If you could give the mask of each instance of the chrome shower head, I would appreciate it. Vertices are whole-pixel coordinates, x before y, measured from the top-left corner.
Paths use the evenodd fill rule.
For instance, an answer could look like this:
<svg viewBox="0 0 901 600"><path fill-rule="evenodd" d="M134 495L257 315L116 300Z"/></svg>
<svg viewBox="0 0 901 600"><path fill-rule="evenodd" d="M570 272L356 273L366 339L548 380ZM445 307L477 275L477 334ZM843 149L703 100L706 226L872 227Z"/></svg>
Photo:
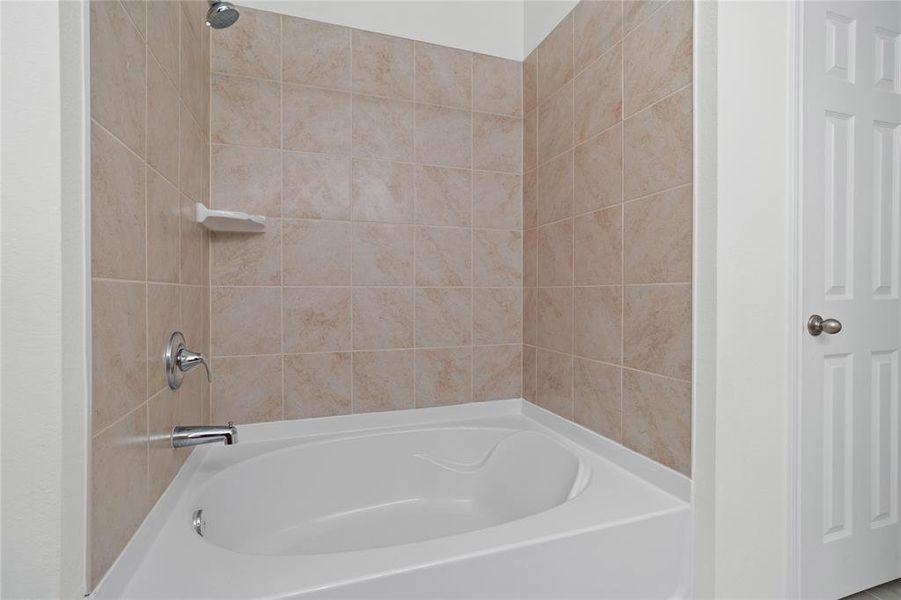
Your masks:
<svg viewBox="0 0 901 600"><path fill-rule="evenodd" d="M235 23L239 17L239 11L233 4L223 1L211 2L207 15L206 25L216 29L223 29L228 27Z"/></svg>

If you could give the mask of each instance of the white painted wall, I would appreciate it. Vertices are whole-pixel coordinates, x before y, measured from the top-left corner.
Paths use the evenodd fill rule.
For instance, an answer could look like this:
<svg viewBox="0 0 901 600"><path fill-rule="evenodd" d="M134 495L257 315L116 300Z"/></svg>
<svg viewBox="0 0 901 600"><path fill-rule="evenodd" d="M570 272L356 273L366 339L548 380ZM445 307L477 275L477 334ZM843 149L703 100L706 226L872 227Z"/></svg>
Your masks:
<svg viewBox="0 0 901 600"><path fill-rule="evenodd" d="M538 45L571 10L577 4L579 0L524 0L523 32L523 59L529 55Z"/></svg>
<svg viewBox="0 0 901 600"><path fill-rule="evenodd" d="M340 25L522 61L577 3L577 0L240 0L239 5Z"/></svg>
<svg viewBox="0 0 901 600"><path fill-rule="evenodd" d="M346 26L522 61L523 43L523 5L521 0L483 0L477 1L435 0L241 0L240 5Z"/></svg>
<svg viewBox="0 0 901 600"><path fill-rule="evenodd" d="M795 227L792 210L794 189L792 100L794 9L792 2L718 2L714 27L698 27L696 48L708 48L699 57L698 74L707 85L715 85L715 110L710 110L709 88L701 88L695 132L700 134L696 169L699 199L696 226L699 248L695 263L706 287L713 282L715 292L702 285L697 301L707 309L696 313L696 356L703 362L695 368L716 369L713 385L703 376L695 393L695 496L698 500L695 532L702 546L696 564L698 598L792 598L790 439L793 379L793 334L799 325L792 322L793 238ZM710 259L715 260L714 281L710 281ZM715 144L710 138L710 129L715 127ZM713 582L702 575L713 571Z"/></svg>
<svg viewBox="0 0 901 600"><path fill-rule="evenodd" d="M80 598L85 590L85 552L87 404L87 283L85 173L86 156L84 130L86 120L82 2L1 2L0 7L0 85L2 89L0 159L0 394L0 593L3 598Z"/></svg>

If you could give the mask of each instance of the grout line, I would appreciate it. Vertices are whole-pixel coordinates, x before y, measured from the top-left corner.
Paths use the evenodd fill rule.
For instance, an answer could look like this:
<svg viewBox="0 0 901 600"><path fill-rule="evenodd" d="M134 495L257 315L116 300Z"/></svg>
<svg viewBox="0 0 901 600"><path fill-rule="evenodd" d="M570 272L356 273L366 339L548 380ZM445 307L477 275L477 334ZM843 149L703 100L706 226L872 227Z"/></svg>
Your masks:
<svg viewBox="0 0 901 600"><path fill-rule="evenodd" d="M575 20L574 16L571 20L571 38L573 42L571 57L573 76L573 89L571 111L572 116L571 129L571 142L570 151L573 157L569 164L571 185L569 202L570 202L569 214L573 215L575 211L575 161L576 123L575 80ZM575 278L575 219L572 217L571 226L572 235L571 239L570 290L570 324L571 328L570 353L574 357L575 351L575 290L574 286ZM575 420L575 361L571 356L570 381L570 420Z"/></svg>
<svg viewBox="0 0 901 600"><path fill-rule="evenodd" d="M418 277L417 268L417 251L419 236L419 228L413 229L412 276L412 328L413 364L411 397L413 408L417 407L418 400L416 387L417 355L415 349L417 345L417 304L418 292L417 281ZM414 102L413 109L413 118L411 131L413 154L414 160L416 157L417 140L416 121L416 98L417 94L416 77L416 67L419 44L412 43L412 90ZM412 216L412 221L416 220L416 176L414 172L414 192Z"/></svg>
<svg viewBox="0 0 901 600"><path fill-rule="evenodd" d="M620 212L620 242L621 248L620 281L623 285L620 297L621 312L620 317L620 363L624 363L625 333L624 328L625 318L625 247L626 243L625 234L625 210L623 202L623 208ZM622 1L620 5L621 12L620 27L622 50L620 54L621 61L620 68L621 79L620 84L620 96L621 106L624 106L625 98L625 72L624 5ZM625 200L625 115L621 113L619 123L622 128L620 155L621 162L620 167L620 187L621 201ZM624 399L625 392L624 387L624 369L620 367L619 374L620 378L619 395L619 440L625 445L623 437L624 429L624 410L625 406Z"/></svg>
<svg viewBox="0 0 901 600"><path fill-rule="evenodd" d="M283 221L279 219L279 272L281 289L280 300L281 368L281 419L285 420L287 398L286 400L285 347L285 308L284 267L285 263L284 256L284 234ZM284 15L279 15L279 106L280 166L280 216L284 215L284 161L283 157L284 145L284 71Z"/></svg>
<svg viewBox="0 0 901 600"><path fill-rule="evenodd" d="M349 163L349 182L350 208L349 212L351 223L349 227L350 231L350 252L351 256L350 275L350 348L354 349L354 296L353 292L354 288L353 276L354 270L355 228L352 221L354 204L353 189L354 159L350 158ZM351 380L350 384L351 394L350 414L356 414L356 379L354 355L352 351L350 355L351 365ZM349 87L353 89L353 30L348 28L349 48L350 59L348 67L349 71ZM353 133L354 109L355 104L353 94L351 94L351 113L350 117L351 125L350 148L350 156L353 157L354 153ZM414 127L415 125L415 113L414 115Z"/></svg>

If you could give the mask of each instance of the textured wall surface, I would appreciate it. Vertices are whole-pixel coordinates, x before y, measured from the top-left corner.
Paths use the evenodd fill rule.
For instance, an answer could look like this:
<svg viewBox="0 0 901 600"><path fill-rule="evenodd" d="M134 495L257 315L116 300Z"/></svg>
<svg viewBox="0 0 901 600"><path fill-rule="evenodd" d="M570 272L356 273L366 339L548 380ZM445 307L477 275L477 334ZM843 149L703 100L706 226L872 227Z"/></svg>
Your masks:
<svg viewBox="0 0 901 600"><path fill-rule="evenodd" d="M208 198L209 133L209 38L204 25L206 2L123 2L101 0L90 2L91 53L91 216L93 361L91 499L91 583L95 584L114 560L187 457L187 451L173 451L168 436L175 423L197 423L207 420L209 390L201 372L190 373L177 393L169 390L164 381L162 354L171 332L181 328L193 349L208 349L208 239L193 220L193 204Z"/></svg>
<svg viewBox="0 0 901 600"><path fill-rule="evenodd" d="M262 11L244 9L236 26L212 32L212 204L217 207L267 215L267 231L259 235L213 234L211 248L211 326L213 365L212 420L265 421L428 406L521 396L521 63Z"/></svg>
<svg viewBox="0 0 901 600"><path fill-rule="evenodd" d="M524 294L524 397L686 474L690 471L691 405L692 117L692 4L688 2L580 2L524 62Z"/></svg>

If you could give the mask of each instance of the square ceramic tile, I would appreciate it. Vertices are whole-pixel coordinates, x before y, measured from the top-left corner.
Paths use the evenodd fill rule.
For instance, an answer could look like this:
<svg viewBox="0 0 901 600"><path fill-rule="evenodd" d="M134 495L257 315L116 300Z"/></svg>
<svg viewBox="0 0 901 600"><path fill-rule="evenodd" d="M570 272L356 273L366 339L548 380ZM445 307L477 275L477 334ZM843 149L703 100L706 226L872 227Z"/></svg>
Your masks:
<svg viewBox="0 0 901 600"><path fill-rule="evenodd" d="M416 285L423 286L458 287L471 285L471 274L472 232L469 228L418 227L416 235Z"/></svg>
<svg viewBox="0 0 901 600"><path fill-rule="evenodd" d="M339 288L296 288L290 287L283 290L283 323L284 349L285 353L324 352L351 349L351 289L347 287Z"/></svg>
<svg viewBox="0 0 901 600"><path fill-rule="evenodd" d="M352 248L351 244L352 234L350 223L340 222L284 220L283 262L284 285L350 285L351 281Z"/></svg>
<svg viewBox="0 0 901 600"><path fill-rule="evenodd" d="M211 419L217 423L232 421L239 424L279 420L283 419L282 382L282 356L258 356L251 359L246 357L228 358L213 358L211 364L212 369L216 376L212 383L213 397Z"/></svg>
<svg viewBox="0 0 901 600"><path fill-rule="evenodd" d="M538 238L539 234L538 229L528 229L523 232L523 287L538 287Z"/></svg>
<svg viewBox="0 0 901 600"><path fill-rule="evenodd" d="M149 280L178 283L180 263L179 250L179 229L180 207L178 190L168 181L151 169L147 169L147 205L146 209L147 229L147 276Z"/></svg>
<svg viewBox="0 0 901 600"><path fill-rule="evenodd" d="M214 287L210 289L211 323L211 343L213 356L230 356L241 355L274 354L281 352L281 308L282 296L280 287Z"/></svg>
<svg viewBox="0 0 901 600"><path fill-rule="evenodd" d="M313 354L285 355L284 362L285 394L284 406L286 419L310 418L348 414L352 411L352 364L351 353L318 353Z"/></svg>
<svg viewBox="0 0 901 600"><path fill-rule="evenodd" d="M470 289L438 288L417 288L415 293L416 311L415 338L417 347L442 347L467 345L471 343L471 330L472 298Z"/></svg>
<svg viewBox="0 0 901 600"><path fill-rule="evenodd" d="M328 88L346 90L350 89L351 77L350 61L351 30L345 27L282 15L282 42L284 46L282 58L282 77L285 82Z"/></svg>
<svg viewBox="0 0 901 600"><path fill-rule="evenodd" d="M518 229L522 227L522 176L504 173L486 172L473 172L473 200L474 226L484 228L507 229Z"/></svg>
<svg viewBox="0 0 901 600"><path fill-rule="evenodd" d="M543 286L569 286L573 284L573 219L569 219L552 224L543 226L538 229L538 285Z"/></svg>
<svg viewBox="0 0 901 600"><path fill-rule="evenodd" d="M538 340L537 330L538 324L538 288L532 287L522 288L523 296L522 300L523 312L523 328L522 335L524 344L535 346Z"/></svg>
<svg viewBox="0 0 901 600"><path fill-rule="evenodd" d="M426 43L415 42L415 98L416 102L463 108L469 108L472 86L472 56L470 52Z"/></svg>
<svg viewBox="0 0 901 600"><path fill-rule="evenodd" d="M472 203L471 192L471 174L470 170L425 166L416 166L416 186L415 219L417 223L428 225L446 225L467 226L471 224Z"/></svg>
<svg viewBox="0 0 901 600"><path fill-rule="evenodd" d="M622 442L622 371L620 367L592 361L581 358L575 358L573 368L573 392L574 420L579 424L616 442Z"/></svg>
<svg viewBox="0 0 901 600"><path fill-rule="evenodd" d="M281 85L275 82L220 74L214 74L211 79L211 130L213 143L228 143L273 148L279 148L281 143Z"/></svg>
<svg viewBox="0 0 901 600"><path fill-rule="evenodd" d="M354 92L410 100L413 96L413 41L397 37L357 30L352 31L352 58L353 88Z"/></svg>
<svg viewBox="0 0 901 600"><path fill-rule="evenodd" d="M480 54L474 54L472 67L473 75L473 109L481 112L517 116L522 115L523 67L521 62Z"/></svg>
<svg viewBox="0 0 901 600"><path fill-rule="evenodd" d="M577 355L612 364L621 364L622 346L622 305L623 291L620 286L603 286L601 287L574 287L573 292L573 352Z"/></svg>
<svg viewBox="0 0 901 600"><path fill-rule="evenodd" d="M622 47L618 44L576 77L574 84L574 124L576 135L576 142L582 141L614 125L622 120Z"/></svg>
<svg viewBox="0 0 901 600"><path fill-rule="evenodd" d="M358 286L408 286L413 284L414 228L407 225L398 225L355 223L353 227L353 285Z"/></svg>
<svg viewBox="0 0 901 600"><path fill-rule="evenodd" d="M573 9L575 69L577 73L584 69L611 47L622 39L622 3L618 1L594 0L583 0Z"/></svg>
<svg viewBox="0 0 901 600"><path fill-rule="evenodd" d="M524 229L538 227L538 169L526 172L523 176L522 193L522 216Z"/></svg>
<svg viewBox="0 0 901 600"><path fill-rule="evenodd" d="M642 109L691 83L692 73L692 24L693 2L678 1L669 3L651 16L626 37L624 44L624 97L626 114L630 115Z"/></svg>
<svg viewBox="0 0 901 600"><path fill-rule="evenodd" d="M211 71L219 73L224 73L275 80L280 78L281 48L280 14L242 7L239 20L228 28L211 30Z"/></svg>
<svg viewBox="0 0 901 600"><path fill-rule="evenodd" d="M538 56L538 70L537 74L538 90L538 102L542 103L573 77L574 68L573 16L570 12L544 39L537 48Z"/></svg>
<svg viewBox="0 0 901 600"><path fill-rule="evenodd" d="M413 288L355 288L353 292L352 309L354 349L412 348L413 344Z"/></svg>
<svg viewBox="0 0 901 600"><path fill-rule="evenodd" d="M624 349L623 364L631 368L685 380L691 378L691 338L692 332L691 287L688 283L644 286L627 286L625 290L623 343Z"/></svg>
<svg viewBox="0 0 901 600"><path fill-rule="evenodd" d="M619 205L574 218L574 284L579 285L601 285L618 284L622 283L623 243L622 209Z"/></svg>
<svg viewBox="0 0 901 600"><path fill-rule="evenodd" d="M625 211L624 229L625 247L624 257L625 281L629 283L648 283L687 282L691 281L692 261L692 186L685 186L627 203L624 207Z"/></svg>
<svg viewBox="0 0 901 600"><path fill-rule="evenodd" d="M442 406L467 402L471 401L471 385L472 349L468 347L460 348L424 349L415 351L415 363L416 407Z"/></svg>
<svg viewBox="0 0 901 600"><path fill-rule="evenodd" d="M94 348L102 348L116 359L107 361L93 360L92 395L93 431L97 433L141 404L146 398L147 367L146 318L146 289L143 283L94 280L92 286L92 344Z"/></svg>
<svg viewBox="0 0 901 600"><path fill-rule="evenodd" d="M345 157L287 152L282 152L282 159L284 183L284 197L282 209L285 217L320 219L332 219L349 220L351 216L351 160Z"/></svg>
<svg viewBox="0 0 901 600"><path fill-rule="evenodd" d="M684 474L690 475L691 463L691 384L649 374L625 369L623 379L623 441L624 445Z"/></svg>
<svg viewBox="0 0 901 600"><path fill-rule="evenodd" d="M210 283L214 285L277 285L281 283L282 269L281 259L282 249L282 225L279 219L268 219L266 227L266 231L258 234L216 232L212 234L210 244Z"/></svg>
<svg viewBox="0 0 901 600"><path fill-rule="evenodd" d="M624 124L624 185L625 199L631 199L692 182L692 109L691 88L686 88L627 119Z"/></svg>
<svg viewBox="0 0 901 600"><path fill-rule="evenodd" d="M472 160L473 168L483 170L522 173L522 120L518 118L501 116L479 113L472 113Z"/></svg>
<svg viewBox="0 0 901 600"><path fill-rule="evenodd" d="M540 164L572 148L574 139L573 135L574 113L574 90L572 82L568 83L538 108L538 129L537 133L538 147L537 151Z"/></svg>
<svg viewBox="0 0 901 600"><path fill-rule="evenodd" d="M570 355L544 350L539 348L537 354L537 376L538 384L537 401L538 405L570 420L573 415L573 396L572 379L573 359Z"/></svg>
<svg viewBox="0 0 901 600"><path fill-rule="evenodd" d="M140 280L145 279L145 170L143 161L99 126L93 125L91 133L91 212L92 276L97 277L118 278Z"/></svg>
<svg viewBox="0 0 901 600"><path fill-rule="evenodd" d="M522 382L522 396L524 399L537 404L538 387L537 378L537 348L523 345Z"/></svg>
<svg viewBox="0 0 901 600"><path fill-rule="evenodd" d="M523 170L527 171L538 167L538 113L537 108L533 110L525 114L523 121Z"/></svg>
<svg viewBox="0 0 901 600"><path fill-rule="evenodd" d="M520 286L522 281L522 234L518 231L485 230L476 229L473 235L473 285L481 287L493 287Z"/></svg>
<svg viewBox="0 0 901 600"><path fill-rule="evenodd" d="M415 151L416 161L420 164L457 167L469 167L471 160L472 138L472 114L462 110L418 104L416 108L416 147Z"/></svg>
<svg viewBox="0 0 901 600"><path fill-rule="evenodd" d="M148 501L148 451L146 406L142 406L111 427L93 438L91 460L91 529L90 544L91 577L95 586L120 553L139 526L149 510Z"/></svg>
<svg viewBox="0 0 901 600"><path fill-rule="evenodd" d="M517 398L522 396L522 350L520 344L512 345L484 346L473 346L473 400L478 401Z"/></svg>
<svg viewBox="0 0 901 600"><path fill-rule="evenodd" d="M542 165L538 170L538 193L537 204L539 224L546 224L573 216L574 196L574 165L572 152L567 152Z"/></svg>
<svg viewBox="0 0 901 600"><path fill-rule="evenodd" d="M526 113L536 108L538 104L537 91L538 59L538 50L535 48L523 62L523 112Z"/></svg>
<svg viewBox="0 0 901 600"><path fill-rule="evenodd" d="M621 125L616 125L576 146L574 153L574 201L575 213L578 214L616 204L621 203L623 199L623 129Z"/></svg>
<svg viewBox="0 0 901 600"><path fill-rule="evenodd" d="M355 352L353 358L353 382L354 412L361 413L414 408L414 352L410 350L399 350L397 351Z"/></svg>
<svg viewBox="0 0 901 600"><path fill-rule="evenodd" d="M522 339L522 288L477 288L472 290L473 298L472 304L473 310L473 344L482 345L521 343Z"/></svg>
<svg viewBox="0 0 901 600"><path fill-rule="evenodd" d="M271 149L212 144L211 149L211 197L213 207L275 217L281 215L282 183L282 158L279 150Z"/></svg>
<svg viewBox="0 0 901 600"><path fill-rule="evenodd" d="M375 160L355 159L353 163L352 193L353 203L353 219L359 221L370 221L396 223L411 223L413 219L414 191L414 166L409 164Z"/></svg>
<svg viewBox="0 0 901 600"><path fill-rule="evenodd" d="M156 60L150 55L147 64L147 100L148 122L155 124L147 131L147 162L170 181L177 182L178 176L179 97L176 87Z"/></svg>
<svg viewBox="0 0 901 600"><path fill-rule="evenodd" d="M355 156L379 158L388 160L409 161L413 160L413 143L414 111L412 103L368 96L353 95L353 152Z"/></svg>
<svg viewBox="0 0 901 600"><path fill-rule="evenodd" d="M283 89L282 104L283 120L283 147L289 150L348 155L351 147L351 97L349 93L290 85L284 84Z"/></svg>
<svg viewBox="0 0 901 600"><path fill-rule="evenodd" d="M571 353L573 348L573 287L561 287L545 288L538 288L537 322L538 346L566 353Z"/></svg>
<svg viewBox="0 0 901 600"><path fill-rule="evenodd" d="M118 2L95 2L90 4L90 29L91 33L90 56L90 101L91 116L139 155L144 156L145 132L145 99L146 55L144 41L132 22L122 4Z"/></svg>
<svg viewBox="0 0 901 600"><path fill-rule="evenodd" d="M639 24L647 19L656 11L667 3L667 0L624 0L623 5L623 20L624 32L627 34L636 28Z"/></svg>

